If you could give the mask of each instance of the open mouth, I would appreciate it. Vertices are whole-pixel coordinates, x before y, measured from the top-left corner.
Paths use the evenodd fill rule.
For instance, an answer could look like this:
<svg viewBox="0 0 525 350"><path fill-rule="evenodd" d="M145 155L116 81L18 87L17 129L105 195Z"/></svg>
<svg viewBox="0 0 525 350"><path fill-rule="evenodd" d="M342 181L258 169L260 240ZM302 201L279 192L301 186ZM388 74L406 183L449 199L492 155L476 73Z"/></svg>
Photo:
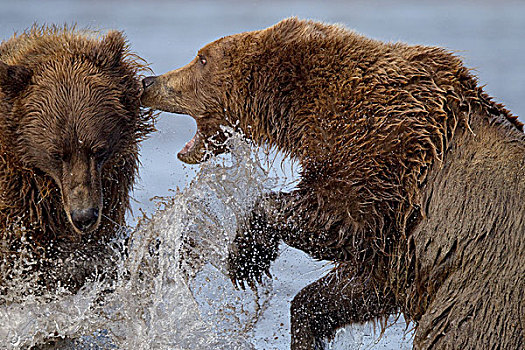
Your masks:
<svg viewBox="0 0 525 350"><path fill-rule="evenodd" d="M203 123L202 119L194 118L197 122L197 131L193 138L181 149L177 155L178 159L189 164L195 164L203 162L207 160L212 156L223 153L227 150L224 144L227 136L224 132L222 132L218 126L212 126L212 123Z"/></svg>
<svg viewBox="0 0 525 350"><path fill-rule="evenodd" d="M204 161L206 157L206 148L203 141L203 136L198 129L197 132L191 140L187 142L185 146L179 152L177 155L178 159L186 163L191 164L195 164Z"/></svg>

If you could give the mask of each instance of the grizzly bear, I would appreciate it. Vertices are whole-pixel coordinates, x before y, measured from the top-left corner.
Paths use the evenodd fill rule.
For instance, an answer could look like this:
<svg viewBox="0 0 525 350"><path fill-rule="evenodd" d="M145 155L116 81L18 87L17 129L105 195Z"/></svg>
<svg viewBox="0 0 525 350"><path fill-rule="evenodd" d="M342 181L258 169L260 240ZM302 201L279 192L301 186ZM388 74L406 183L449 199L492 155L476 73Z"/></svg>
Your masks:
<svg viewBox="0 0 525 350"><path fill-rule="evenodd" d="M8 301L13 299L22 282L29 282L23 293L58 290L75 291L104 266L111 263L111 241L116 239L125 222L125 214L129 206L129 196L138 168L138 144L153 128L152 112L140 108L141 85L138 74L146 68L144 62L130 51L121 32L111 31L101 39L96 33L68 28L35 26L20 35L16 35L0 45L0 245L0 296Z"/></svg>
<svg viewBox="0 0 525 350"><path fill-rule="evenodd" d="M318 349L341 326L375 320L384 325L388 316L401 313L416 324L414 349L516 349L525 347L525 205L525 138L522 124L503 106L492 101L458 57L441 48L374 41L340 26L290 18L266 29L224 37L203 47L188 65L157 77L144 78L143 104L174 113L189 114L197 121L197 133L178 155L183 162L197 163L225 150L220 144L227 136L221 126L233 127L257 144L279 150L301 163L301 180L296 189L288 193L277 193L258 199L244 229L240 229L230 249L229 272L234 283L254 285L276 257L280 240L317 258L335 261L337 266L323 278L304 288L291 302L292 349Z"/></svg>

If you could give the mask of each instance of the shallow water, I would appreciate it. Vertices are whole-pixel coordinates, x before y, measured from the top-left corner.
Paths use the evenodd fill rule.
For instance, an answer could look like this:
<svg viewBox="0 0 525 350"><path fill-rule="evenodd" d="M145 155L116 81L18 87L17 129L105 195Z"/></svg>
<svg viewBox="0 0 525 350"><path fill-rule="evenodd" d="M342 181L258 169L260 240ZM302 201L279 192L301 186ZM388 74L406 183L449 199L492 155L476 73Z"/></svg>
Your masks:
<svg viewBox="0 0 525 350"><path fill-rule="evenodd" d="M223 273L225 248L233 233L237 217L247 210L255 195L293 179L292 174L284 180L279 161L270 166L260 163L241 145L235 159L223 159L201 166L184 166L174 156L194 134L195 126L190 117L162 115L157 127L159 131L143 144L141 154L141 179L135 189L134 215L128 221L134 226L142 208L152 219L135 231L133 244L128 257L119 261L121 276L110 295L102 293L108 287L102 283L89 284L76 296L63 297L51 302L28 301L0 308L0 348L22 349L54 334L75 338L101 330L96 337L85 337L65 347L81 349L83 344L98 344L101 348L144 349L206 349L225 348L287 349L289 345L289 302L301 288L320 277L331 266L324 262L314 262L301 252L283 246L281 256L272 267L273 280L266 280L258 294L235 291ZM525 32L525 3L517 1L430 1L424 2L352 1L200 1L196 2L166 1L130 2L107 0L86 2L62 1L0 1L0 37L4 39L36 22L51 23L77 22L79 26L105 30L113 28L125 30L133 49L150 62L153 70L159 74L187 63L202 45L223 35L266 27L290 15L341 23L364 34L384 40L444 46L459 52L469 66L474 68L482 83L486 83L488 92L518 115L525 113L525 47L522 43ZM349 327L339 332L332 349L409 349L411 333L404 339L405 323L398 321L376 345L372 326ZM193 259L190 265L179 269L181 240L186 234L200 239L199 254L205 260ZM169 196L163 210L156 211L154 196Z"/></svg>

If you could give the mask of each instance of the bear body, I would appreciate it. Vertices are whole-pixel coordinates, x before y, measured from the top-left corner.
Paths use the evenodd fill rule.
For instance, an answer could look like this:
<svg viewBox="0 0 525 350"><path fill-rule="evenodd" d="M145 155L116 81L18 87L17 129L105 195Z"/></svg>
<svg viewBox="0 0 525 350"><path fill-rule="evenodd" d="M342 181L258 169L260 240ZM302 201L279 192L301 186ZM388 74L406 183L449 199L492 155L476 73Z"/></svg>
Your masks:
<svg viewBox="0 0 525 350"><path fill-rule="evenodd" d="M66 28L36 26L20 35L16 35L0 45L0 226L1 247L0 293L7 301L16 299L15 290L27 279L31 279L22 295L61 288L71 291L77 290L84 282L111 262L112 249L109 242L117 237L123 225L126 211L129 207L129 196L138 168L138 143L153 129L151 112L141 110L139 98L141 89L138 75L145 67L139 58L131 54L121 33L114 31L99 39L95 33Z"/></svg>
<svg viewBox="0 0 525 350"><path fill-rule="evenodd" d="M255 283L275 259L280 240L317 258L335 261L338 266L326 276L303 289L292 301L292 349L321 349L323 338L333 338L336 329L348 324L378 320L385 323L387 316L401 312L417 325L414 349L441 349L520 348L525 346L525 236L525 206L519 201L525 193L525 138L522 124L501 105L492 101L458 57L440 48L374 41L338 26L290 18L266 29L227 36L203 47L196 58L186 66L163 75L144 79L143 103L151 107L192 116L197 121L197 133L178 155L184 162L197 163L225 150L219 145L227 137L220 126L234 127L259 145L278 149L301 163L302 171L298 188L289 193L276 193L259 199L230 248L229 271L234 284Z"/></svg>

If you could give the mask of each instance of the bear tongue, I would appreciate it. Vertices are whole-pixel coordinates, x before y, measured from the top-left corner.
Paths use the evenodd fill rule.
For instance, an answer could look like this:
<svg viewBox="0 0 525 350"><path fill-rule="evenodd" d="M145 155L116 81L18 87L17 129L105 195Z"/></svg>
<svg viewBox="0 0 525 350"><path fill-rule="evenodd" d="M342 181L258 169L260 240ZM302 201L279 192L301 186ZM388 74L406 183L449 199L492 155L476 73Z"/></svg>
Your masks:
<svg viewBox="0 0 525 350"><path fill-rule="evenodd" d="M186 143L186 144L183 148L179 153L180 154L184 155L190 152L192 148L194 148L196 141L197 137L197 133L190 141Z"/></svg>
<svg viewBox="0 0 525 350"><path fill-rule="evenodd" d="M202 141L202 137L198 131L193 138L188 142L178 154L178 158L184 162L188 163L193 164L199 161L202 156L201 154L203 146Z"/></svg>

